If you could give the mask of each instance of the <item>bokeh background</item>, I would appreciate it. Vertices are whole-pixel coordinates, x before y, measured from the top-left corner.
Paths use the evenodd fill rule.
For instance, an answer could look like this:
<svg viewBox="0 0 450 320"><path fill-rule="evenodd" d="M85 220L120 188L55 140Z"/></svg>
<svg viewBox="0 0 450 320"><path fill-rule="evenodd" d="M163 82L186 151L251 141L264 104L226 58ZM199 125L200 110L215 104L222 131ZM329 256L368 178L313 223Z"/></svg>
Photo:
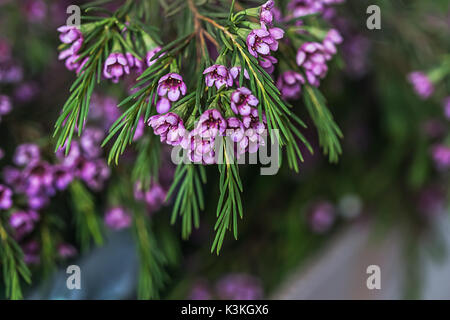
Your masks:
<svg viewBox="0 0 450 320"><path fill-rule="evenodd" d="M134 299L139 285L138 276L146 250L131 228L115 231L107 227L105 216L113 210L142 210L163 240L158 244L168 252L164 289L159 293L162 299L206 298L357 299L450 298L450 230L448 210L450 154L449 120L450 72L450 14L448 0L377 1L346 1L324 11L324 18L342 33L344 42L321 88L336 119L344 134L342 156L337 164L331 164L321 154L313 124L304 133L315 149L314 155L308 156L296 175L284 166L276 176L259 176L259 167L245 166L241 168L244 191L245 218L240 222L240 238L236 241L228 237L219 256L210 253L218 192L217 175L208 169L208 186L205 190L206 209L202 216L201 226L188 241L180 241L180 225L170 226L170 204L161 203L174 170L162 152L161 186L136 204L133 196L132 169L140 148L147 148L149 127L143 127L143 138L128 150L118 166L107 167L104 152L93 147L91 160L79 164L79 178L66 182L71 185L49 198L37 197L17 200L33 204L40 219L18 216L21 229L30 229L30 233L19 242L32 273L32 285L23 284L24 297L34 299ZM41 162L36 170L46 170L45 163L57 168L60 160L54 153L53 127L75 76L58 59L58 27L65 23L67 6L85 1L0 0L0 165L3 181L12 182L20 170L17 162L40 153ZM127 93L127 86L104 84L95 93L88 122L93 132L80 143L96 145L101 142L96 133L105 130L120 114L117 104ZM71 264L80 265L83 275L83 290L67 291L65 268ZM382 30L368 30L366 8L375 3L381 8ZM381 290L368 290L366 267L379 264L381 271ZM411 72L421 71L432 82L433 92L424 95L411 80ZM103 237L90 239L81 225L94 226ZM0 221L5 226L11 221L8 214L0 210ZM91 176L82 175L91 170Z"/></svg>

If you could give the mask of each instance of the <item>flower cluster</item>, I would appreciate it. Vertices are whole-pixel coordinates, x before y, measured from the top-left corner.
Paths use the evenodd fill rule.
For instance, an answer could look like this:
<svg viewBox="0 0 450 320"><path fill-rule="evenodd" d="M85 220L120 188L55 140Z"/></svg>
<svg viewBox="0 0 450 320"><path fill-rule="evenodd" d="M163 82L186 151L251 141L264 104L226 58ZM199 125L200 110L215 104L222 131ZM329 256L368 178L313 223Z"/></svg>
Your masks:
<svg viewBox="0 0 450 320"><path fill-rule="evenodd" d="M89 58L80 59L80 55L78 54L83 44L84 39L82 33L80 29L74 26L64 26L57 28L60 33L60 39L62 43L66 45L66 49L60 52L58 59L61 60L65 60L65 64L67 69L71 71L76 71L77 74L82 70L84 66L88 61Z"/></svg>
<svg viewBox="0 0 450 320"><path fill-rule="evenodd" d="M257 300L263 298L263 290L260 281L256 277L241 273L233 273L224 276L218 280L214 287L214 290L208 285L207 281L199 281L193 286L189 295L189 299L194 300L207 300L215 298L223 300Z"/></svg>
<svg viewBox="0 0 450 320"><path fill-rule="evenodd" d="M257 58L260 57L259 63L269 74L273 73L275 67L274 66L278 61L275 57L271 56L271 52L274 52L278 50L278 40L282 39L284 35L284 31L279 28L271 28L266 25L262 23L260 29L255 29L250 32L246 40L248 48L250 54Z"/></svg>
<svg viewBox="0 0 450 320"><path fill-rule="evenodd" d="M323 79L326 75L328 71L327 63L337 51L336 48L336 44L342 43L342 38L337 30L331 29L326 36L322 43L316 42L305 42L298 50L296 58L297 65L304 69L307 81L312 85L318 87L320 84L320 79Z"/></svg>

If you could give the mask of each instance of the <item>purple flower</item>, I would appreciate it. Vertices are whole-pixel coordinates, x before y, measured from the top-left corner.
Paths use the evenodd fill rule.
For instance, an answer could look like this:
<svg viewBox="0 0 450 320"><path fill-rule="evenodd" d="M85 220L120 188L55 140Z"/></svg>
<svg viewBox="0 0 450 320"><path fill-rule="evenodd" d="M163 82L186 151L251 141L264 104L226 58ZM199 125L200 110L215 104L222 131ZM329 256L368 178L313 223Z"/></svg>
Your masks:
<svg viewBox="0 0 450 320"><path fill-rule="evenodd" d="M38 242L34 240L32 240L22 245L21 246L22 250L24 254L24 262L28 265L32 265L30 264L36 265L40 263L40 247Z"/></svg>
<svg viewBox="0 0 450 320"><path fill-rule="evenodd" d="M266 57L261 57L260 61L259 59L259 64L268 74L272 74L275 68L275 66L274 66L278 61L275 57L271 56L264 56Z"/></svg>
<svg viewBox="0 0 450 320"><path fill-rule="evenodd" d="M12 198L13 193L12 190L5 186L1 184L0 185L0 209L3 210L7 210L11 208L13 203Z"/></svg>
<svg viewBox="0 0 450 320"><path fill-rule="evenodd" d="M260 22L261 22L268 25L272 25L274 17L272 10L274 7L274 1L272 0L268 0L266 3L261 6L260 18Z"/></svg>
<svg viewBox="0 0 450 320"><path fill-rule="evenodd" d="M22 188L23 181L22 172L18 169L14 167L8 166L3 169L3 177L5 182L16 190L16 189L21 190Z"/></svg>
<svg viewBox="0 0 450 320"><path fill-rule="evenodd" d="M189 158L193 163L204 164L214 164L215 162L214 138L202 137L194 130L189 133L189 135L182 141L181 145L183 148L188 150L188 154Z"/></svg>
<svg viewBox="0 0 450 320"><path fill-rule="evenodd" d="M235 114L239 114L243 116L249 115L252 107L256 107L259 102L258 100L252 93L249 89L245 87L241 87L235 91L231 94L231 108Z"/></svg>
<svg viewBox="0 0 450 320"><path fill-rule="evenodd" d="M291 0L289 4L288 5L288 10L291 11L294 18L302 17L304 16L322 12L324 8L323 4L321 0Z"/></svg>
<svg viewBox="0 0 450 320"><path fill-rule="evenodd" d="M447 97L443 100L443 102L444 114L447 119L450 119L450 96L449 96Z"/></svg>
<svg viewBox="0 0 450 320"><path fill-rule="evenodd" d="M52 188L53 178L53 168L47 162L41 161L33 161L26 167L23 173L25 185L26 190L24 191L29 195L35 195L42 191L51 192Z"/></svg>
<svg viewBox="0 0 450 320"><path fill-rule="evenodd" d="M33 82L24 82L26 83L22 83L17 87L15 88L14 93L14 98L18 101L22 103L26 103L33 99L39 92L39 88L37 84Z"/></svg>
<svg viewBox="0 0 450 320"><path fill-rule="evenodd" d="M17 147L14 154L13 159L14 164L18 166L23 166L27 165L31 162L34 161L38 161L40 158L40 152L39 148L36 144L26 143L27 144L22 144Z"/></svg>
<svg viewBox="0 0 450 320"><path fill-rule="evenodd" d="M322 44L315 42L307 42L302 45L299 49L297 53L296 60L298 66L302 66L305 70L306 76L309 83L317 87L321 84L319 79L323 79L326 75L328 68L326 62L326 57L324 52L324 48Z"/></svg>
<svg viewBox="0 0 450 320"><path fill-rule="evenodd" d="M39 219L39 214L34 211L17 211L12 213L9 220L10 225L14 231L15 237L18 239L22 239L26 235L33 231L35 224Z"/></svg>
<svg viewBox="0 0 450 320"><path fill-rule="evenodd" d="M89 163L88 168L86 168L85 176L83 180L85 181L89 188L95 191L99 191L102 190L106 181L110 176L110 169L106 163L103 159L97 159ZM87 175L89 173L89 178Z"/></svg>
<svg viewBox="0 0 450 320"><path fill-rule="evenodd" d="M149 211L153 212L159 210L164 203L167 196L167 193L165 189L159 184L155 183L145 192L144 197L145 201L149 209Z"/></svg>
<svg viewBox="0 0 450 320"><path fill-rule="evenodd" d="M72 245L65 243L60 243L57 248L58 254L61 258L65 259L75 257L73 256L77 255L77 250Z"/></svg>
<svg viewBox="0 0 450 320"><path fill-rule="evenodd" d="M182 76L176 73L169 73L161 78L158 83L157 93L161 98L158 100L156 108L158 113L162 114L168 112L171 107L171 102L178 101L181 95L186 95L187 87L183 80Z"/></svg>
<svg viewBox="0 0 450 320"><path fill-rule="evenodd" d="M229 274L218 281L216 288L217 295L222 299L227 300L257 300L262 299L263 293L260 281L256 278L252 276L244 274Z"/></svg>
<svg viewBox="0 0 450 320"><path fill-rule="evenodd" d="M24 10L26 15L30 22L38 22L42 21L45 17L46 15L47 7L44 1L40 0L28 0L24 5Z"/></svg>
<svg viewBox="0 0 450 320"><path fill-rule="evenodd" d="M96 158L100 156L102 152L101 143L104 137L104 131L97 128L86 128L83 133L80 139L80 145L82 149L85 156L90 159Z"/></svg>
<svg viewBox="0 0 450 320"><path fill-rule="evenodd" d="M331 203L327 202L319 202L313 206L309 213L308 218L308 222L313 232L318 233L324 233L328 231L334 223L336 215L334 207Z"/></svg>
<svg viewBox="0 0 450 320"><path fill-rule="evenodd" d="M127 228L131 225L132 221L131 215L130 214L127 210L122 207L117 206L119 207L115 207L108 209L105 215L104 220L105 224L110 228L114 230L120 230L126 228Z"/></svg>
<svg viewBox="0 0 450 320"><path fill-rule="evenodd" d="M228 137L230 137L233 142L238 143L244 138L245 131L244 130L244 126L241 120L235 117L231 117L227 119L227 128L226 133Z"/></svg>
<svg viewBox="0 0 450 320"><path fill-rule="evenodd" d="M148 52L146 56L146 62L148 67L150 67L155 63L157 59L153 60L152 60L155 55L159 52L161 51L161 47L159 46L149 51Z"/></svg>
<svg viewBox="0 0 450 320"><path fill-rule="evenodd" d="M239 147L240 147L239 153L247 152L252 153L256 152L261 145L263 146L265 145L265 141L263 137L266 133L266 118L264 113L262 117L263 122L260 122L258 109L252 107L250 114L246 116L244 116L242 121L245 129L245 137L240 143Z"/></svg>
<svg viewBox="0 0 450 320"><path fill-rule="evenodd" d="M422 99L426 99L428 98L433 94L434 90L434 86L432 82L430 80L427 75L420 71L414 71L409 74L408 77L409 82L413 85L415 91Z"/></svg>
<svg viewBox="0 0 450 320"><path fill-rule="evenodd" d="M0 95L0 119L1 121L1 116L8 114L12 109L12 105L11 100L8 96L4 95Z"/></svg>
<svg viewBox="0 0 450 320"><path fill-rule="evenodd" d="M38 192L40 193L27 195L28 205L29 208L35 210L39 210L45 207L49 203L49 199L48 195L43 193L44 192Z"/></svg>
<svg viewBox="0 0 450 320"><path fill-rule="evenodd" d="M180 144L186 132L184 127L183 120L175 113L170 112L164 115L157 115L150 117L148 124L153 128L155 135L159 135L161 142L165 142L170 145L175 146Z"/></svg>
<svg viewBox="0 0 450 320"><path fill-rule="evenodd" d="M247 44L249 51L254 57L258 57L260 55L265 56L269 55L271 51L278 51L278 40L283 38L284 34L283 30L279 28L272 28L268 30L264 25L261 29L256 29L251 31L247 38Z"/></svg>
<svg viewBox="0 0 450 320"><path fill-rule="evenodd" d="M125 75L130 73L130 69L127 58L121 53L111 53L105 62L104 67L103 74L106 79L112 79L113 83L118 83L121 77Z"/></svg>
<svg viewBox="0 0 450 320"><path fill-rule="evenodd" d="M449 147L445 145L439 144L432 147L432 156L434 161L436 165L439 169L445 169L450 168L450 147Z"/></svg>
<svg viewBox="0 0 450 320"><path fill-rule="evenodd" d="M239 85L240 87L239 80L240 76L241 68L240 66L235 66L230 69L230 71L229 71L232 77L235 81L238 87ZM246 70L244 70L244 78L248 80L250 79L249 76L248 71Z"/></svg>
<svg viewBox="0 0 450 320"><path fill-rule="evenodd" d="M336 45L343 43L343 39L339 32L335 29L330 29L325 38L323 41L324 52L328 54L328 59L330 59L332 55L336 54L337 50Z"/></svg>
<svg viewBox="0 0 450 320"><path fill-rule="evenodd" d="M15 83L20 82L23 78L23 70L21 66L13 62L8 61L4 63L0 63L0 83Z"/></svg>
<svg viewBox="0 0 450 320"><path fill-rule="evenodd" d="M304 77L300 74L296 72L290 70L286 71L280 75L277 81L277 87L280 91L284 99L298 99L300 95L302 86L305 82Z"/></svg>
<svg viewBox="0 0 450 320"><path fill-rule="evenodd" d="M214 138L218 135L223 135L227 127L227 121L223 117L219 111L215 109L209 109L204 112L200 117L195 130L198 135L203 138Z"/></svg>
<svg viewBox="0 0 450 320"><path fill-rule="evenodd" d="M62 43L70 44L80 39L83 39L83 35L79 29L75 26L70 26L64 25L60 27L56 30L61 33L59 37Z"/></svg>
<svg viewBox="0 0 450 320"><path fill-rule="evenodd" d="M205 80L206 86L211 87L215 85L218 91L222 86L231 87L233 84L233 79L231 74L226 67L222 65L214 64L204 70L203 74L205 75Z"/></svg>
<svg viewBox="0 0 450 320"><path fill-rule="evenodd" d="M208 300L212 299L212 294L206 283L203 281L199 281L201 282L196 283L191 289L189 296L190 301L191 300Z"/></svg>
<svg viewBox="0 0 450 320"><path fill-rule="evenodd" d="M129 53L126 53L126 56L130 69L135 70L136 70L137 73L142 73L144 68L144 63L141 59L136 57L131 53L127 52Z"/></svg>
<svg viewBox="0 0 450 320"><path fill-rule="evenodd" d="M68 167L61 165L57 165L53 167L53 180L55 188L60 191L65 190L68 186L73 180L74 176L71 169Z"/></svg>

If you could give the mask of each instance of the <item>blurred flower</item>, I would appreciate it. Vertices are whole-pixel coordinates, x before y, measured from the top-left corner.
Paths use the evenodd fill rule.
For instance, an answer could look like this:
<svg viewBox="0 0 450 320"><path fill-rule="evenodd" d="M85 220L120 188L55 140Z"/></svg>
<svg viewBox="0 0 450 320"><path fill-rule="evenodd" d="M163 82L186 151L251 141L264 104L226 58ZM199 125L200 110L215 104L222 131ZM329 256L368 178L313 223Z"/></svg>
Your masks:
<svg viewBox="0 0 450 320"><path fill-rule="evenodd" d="M35 96L39 93L39 89L37 84L33 82L25 82L16 87L14 91L14 98L21 103L26 103L30 101L35 98Z"/></svg>
<svg viewBox="0 0 450 320"><path fill-rule="evenodd" d="M40 263L40 248L39 244L36 240L33 240L21 245L22 250L24 254L24 262L28 265L32 264L35 265Z"/></svg>
<svg viewBox="0 0 450 320"><path fill-rule="evenodd" d="M272 74L275 68L275 64L279 62L278 61L275 57L268 55L266 56L262 56L260 60L259 59L259 64L267 73Z"/></svg>
<svg viewBox="0 0 450 320"><path fill-rule="evenodd" d="M309 225L313 232L318 233L324 233L328 231L334 223L335 219L335 210L334 206L330 203L325 201L317 203L313 206L309 212L308 217L308 221Z"/></svg>
<svg viewBox="0 0 450 320"><path fill-rule="evenodd" d="M57 248L58 254L60 257L64 259L71 258L77 255L77 250L72 245L65 243L60 243Z"/></svg>
<svg viewBox="0 0 450 320"><path fill-rule="evenodd" d="M434 217L444 212L445 210L445 205L446 201L445 196L445 192L439 186L433 185L432 186L428 186L422 189L419 194L418 201L418 207L421 213L425 214L428 217Z"/></svg>
<svg viewBox="0 0 450 320"><path fill-rule="evenodd" d="M26 235L33 231L35 224L39 219L39 214L34 211L17 211L12 213L9 220L10 225L14 231L15 237L18 239L22 239Z"/></svg>
<svg viewBox="0 0 450 320"><path fill-rule="evenodd" d="M324 8L322 1L318 0L291 0L288 4L288 10L293 13L292 14L294 18L297 18L313 14L322 12Z"/></svg>
<svg viewBox="0 0 450 320"><path fill-rule="evenodd" d="M12 198L13 193L12 190L5 186L1 184L0 185L0 210L7 210L11 208L13 203Z"/></svg>
<svg viewBox="0 0 450 320"><path fill-rule="evenodd" d="M448 169L450 166L450 147L447 146L442 144L438 144L432 147L432 156L434 161L436 165L439 169Z"/></svg>
<svg viewBox="0 0 450 320"><path fill-rule="evenodd" d="M36 195L40 192L50 192L51 194L53 179L53 170L52 166L48 163L43 161L31 161L24 170L23 175L25 183L25 192L29 195Z"/></svg>
<svg viewBox="0 0 450 320"><path fill-rule="evenodd" d="M21 66L11 61L8 61L4 62L0 62L0 83L17 83L23 80L23 70Z"/></svg>
<svg viewBox="0 0 450 320"><path fill-rule="evenodd" d="M420 71L414 71L409 74L408 77L409 82L413 85L415 91L422 99L426 99L430 97L433 93L434 91L434 87L427 75Z"/></svg>
<svg viewBox="0 0 450 320"><path fill-rule="evenodd" d="M208 300L212 299L212 294L206 283L204 281L200 281L196 283L195 283L191 290L190 294L188 299L193 300Z"/></svg>
<svg viewBox="0 0 450 320"><path fill-rule="evenodd" d="M46 16L47 7L44 1L40 0L27 0L24 5L24 11L26 15L30 22L39 22L43 20Z"/></svg>
<svg viewBox="0 0 450 320"><path fill-rule="evenodd" d="M83 151L85 156L90 159L96 158L100 156L102 152L101 146L104 136L104 131L97 128L91 127L85 129L82 134L80 138L80 145Z"/></svg>
<svg viewBox="0 0 450 320"><path fill-rule="evenodd" d="M130 213L122 207L114 207L107 210L105 216L104 220L106 225L110 228L114 230L120 230L126 228L127 228L131 225L132 219Z"/></svg>
<svg viewBox="0 0 450 320"><path fill-rule="evenodd" d="M3 116L9 113L12 109L12 105L11 100L8 96L4 95L0 95L0 122L2 117Z"/></svg>
<svg viewBox="0 0 450 320"><path fill-rule="evenodd" d="M450 96L449 96L447 97L443 100L443 102L444 114L446 118L450 120Z"/></svg>
<svg viewBox="0 0 450 320"><path fill-rule="evenodd" d="M309 83L314 86L318 87L321 84L319 79L323 79L326 75L328 68L326 62L327 59L324 53L324 48L322 44L317 42L306 42L298 50L296 59L297 65L303 67L305 70L306 77Z"/></svg>
<svg viewBox="0 0 450 320"><path fill-rule="evenodd" d="M59 191L65 190L72 181L73 181L74 177L72 170L68 167L61 165L55 165L53 169L53 179L55 188Z"/></svg>
<svg viewBox="0 0 450 320"><path fill-rule="evenodd" d="M26 143L18 146L15 151L13 158L13 162L18 166L25 166L29 164L31 162L40 160L40 152L39 147L35 144L30 143Z"/></svg>
<svg viewBox="0 0 450 320"><path fill-rule="evenodd" d="M217 296L224 300L257 300L262 299L263 291L259 280L252 276L244 274L230 274L225 276L219 280L216 286L216 290Z"/></svg>

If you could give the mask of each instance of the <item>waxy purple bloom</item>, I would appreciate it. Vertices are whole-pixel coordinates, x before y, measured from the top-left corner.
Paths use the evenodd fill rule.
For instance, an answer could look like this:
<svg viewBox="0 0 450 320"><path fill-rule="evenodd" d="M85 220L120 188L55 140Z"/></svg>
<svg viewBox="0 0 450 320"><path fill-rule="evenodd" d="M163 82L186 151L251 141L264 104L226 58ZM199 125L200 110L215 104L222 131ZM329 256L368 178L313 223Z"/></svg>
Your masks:
<svg viewBox="0 0 450 320"><path fill-rule="evenodd" d="M0 210L6 210L11 208L13 203L12 198L13 193L12 190L5 186L1 184L0 185Z"/></svg>
<svg viewBox="0 0 450 320"><path fill-rule="evenodd" d="M215 109L209 109L204 112L200 117L197 125L195 130L198 135L203 138L210 138L214 139L218 135L223 135L227 127L227 122L219 111Z"/></svg>
<svg viewBox="0 0 450 320"><path fill-rule="evenodd" d="M324 233L328 231L334 223L336 216L335 208L331 203L327 202L319 202L312 207L309 213L308 218L308 222L313 232L318 233Z"/></svg>
<svg viewBox="0 0 450 320"><path fill-rule="evenodd" d="M261 22L268 25L272 25L274 17L272 10L274 7L274 1L272 0L268 0L266 3L261 6L260 18L260 22Z"/></svg>
<svg viewBox="0 0 450 320"><path fill-rule="evenodd" d="M175 146L180 144L184 137L186 132L183 121L177 114L170 112L164 115L157 115L150 117L148 124L153 128L155 135L159 135L161 142L165 142L170 145Z"/></svg>
<svg viewBox="0 0 450 320"><path fill-rule="evenodd" d="M226 67L222 65L215 64L205 69L203 73L205 76L205 82L208 87L212 87L214 84L216 87L218 91L222 86L231 87L233 84L233 79L231 74L227 68Z"/></svg>
<svg viewBox="0 0 450 320"><path fill-rule="evenodd" d="M278 51L278 40L283 38L284 34L283 30L279 28L272 28L268 30L264 25L261 29L256 29L251 31L247 38L247 44L249 51L254 57L258 57L260 55L265 56L269 55L271 51Z"/></svg>
<svg viewBox="0 0 450 320"><path fill-rule="evenodd" d="M415 91L422 99L426 99L428 98L433 94L434 90L434 86L432 82L430 80L427 75L420 71L414 71L409 74L408 77L409 82L413 85Z"/></svg>
<svg viewBox="0 0 450 320"><path fill-rule="evenodd" d="M30 162L39 160L40 158L40 152L39 148L36 144L26 143L27 144L22 144L17 147L14 154L13 159L14 164L18 166L24 166L29 164Z"/></svg>
<svg viewBox="0 0 450 320"><path fill-rule="evenodd" d="M215 139L210 137L202 137L194 130L189 133L189 135L182 141L181 145L183 148L188 150L188 154L189 158L193 163L206 164L215 164L215 152L214 147Z"/></svg>
<svg viewBox="0 0 450 320"><path fill-rule="evenodd" d="M271 56L265 56L260 58L259 64L268 74L272 74L275 68L275 65L278 61L275 57Z"/></svg>
<svg viewBox="0 0 450 320"><path fill-rule="evenodd" d="M148 52L146 56L146 62L148 67L152 66L156 61L158 59L152 60L152 59L157 53L161 51L161 47L159 46L149 51Z"/></svg>
<svg viewBox="0 0 450 320"><path fill-rule="evenodd" d="M62 43L70 44L80 39L83 39L83 35L80 30L80 29L75 26L70 26L64 25L60 27L56 30L61 33L59 37Z"/></svg>
<svg viewBox="0 0 450 320"><path fill-rule="evenodd" d="M324 7L323 5L323 1L319 0L291 0L289 4L288 5L288 10L293 13L292 14L294 18L302 17L304 16L313 14L323 12Z"/></svg>
<svg viewBox="0 0 450 320"><path fill-rule="evenodd" d="M324 48L322 44L315 42L307 42L302 45L299 49L297 53L296 60L298 66L302 66L305 70L306 76L309 83L314 86L318 87L320 84L320 79L323 79L326 75L328 68L326 62L327 59L324 52Z"/></svg>
<svg viewBox="0 0 450 320"><path fill-rule="evenodd" d="M121 77L125 75L130 73L130 67L126 58L122 53L111 53L105 62L104 67L103 74L106 79L111 79L114 83L118 83Z"/></svg>
<svg viewBox="0 0 450 320"><path fill-rule="evenodd" d="M264 113L262 117L263 122L260 122L258 109L252 107L250 114L242 117L242 121L245 129L245 137L240 143L240 153L245 152L253 153L257 151L260 145L265 146L265 141L263 137L266 133L266 118Z"/></svg>
<svg viewBox="0 0 450 320"><path fill-rule="evenodd" d="M134 56L133 54L128 52L127 54L126 52L126 56L128 63L128 65L131 70L136 70L137 73L142 73L144 69L144 62L143 60L139 58Z"/></svg>
<svg viewBox="0 0 450 320"><path fill-rule="evenodd" d="M300 74L296 72L290 70L282 73L279 77L277 81L277 87L280 91L284 99L298 99L300 95L302 86L305 82L304 77Z"/></svg>
<svg viewBox="0 0 450 320"><path fill-rule="evenodd" d="M4 95L0 95L0 119L1 121L1 117L9 113L12 109L12 105L11 100L8 96Z"/></svg>
<svg viewBox="0 0 450 320"><path fill-rule="evenodd" d="M230 104L232 110L235 114L239 114L243 116L249 115L252 107L256 107L259 102L258 100L252 93L249 89L245 87L241 87L235 91L231 94L231 106Z"/></svg>
<svg viewBox="0 0 450 320"><path fill-rule="evenodd" d="M34 211L18 211L13 213L12 213L9 219L9 223L13 230L17 239L22 239L26 235L33 231L35 224L39 219L39 214Z"/></svg>
<svg viewBox="0 0 450 320"><path fill-rule="evenodd" d="M157 103L156 109L158 113L162 114L168 112L171 107L171 102L178 101L180 97L186 95L187 89L186 85L183 80L182 76L176 73L170 73L160 78L158 84L157 93L160 98Z"/></svg>
<svg viewBox="0 0 450 320"><path fill-rule="evenodd" d="M244 274L230 274L220 279L216 286L216 290L217 294L221 299L230 300L255 300L262 299L263 295L262 287L260 281L256 278L252 276Z"/></svg>
<svg viewBox="0 0 450 320"><path fill-rule="evenodd" d="M227 126L226 135L231 138L232 141L236 143L240 142L244 137L245 133L244 125L243 124L241 120L235 117L231 117L227 119Z"/></svg>
<svg viewBox="0 0 450 320"><path fill-rule="evenodd" d="M239 85L240 87L239 80L240 76L241 68L240 66L235 66L230 69L230 71L229 71L232 77L235 81L238 87ZM246 70L244 70L244 78L248 80L250 79L249 76L248 71Z"/></svg>
<svg viewBox="0 0 450 320"><path fill-rule="evenodd" d="M126 228L127 228L131 225L132 221L131 215L130 214L125 208L121 207L115 207L108 209L105 215L104 220L105 224L110 228L114 230L120 230Z"/></svg>

